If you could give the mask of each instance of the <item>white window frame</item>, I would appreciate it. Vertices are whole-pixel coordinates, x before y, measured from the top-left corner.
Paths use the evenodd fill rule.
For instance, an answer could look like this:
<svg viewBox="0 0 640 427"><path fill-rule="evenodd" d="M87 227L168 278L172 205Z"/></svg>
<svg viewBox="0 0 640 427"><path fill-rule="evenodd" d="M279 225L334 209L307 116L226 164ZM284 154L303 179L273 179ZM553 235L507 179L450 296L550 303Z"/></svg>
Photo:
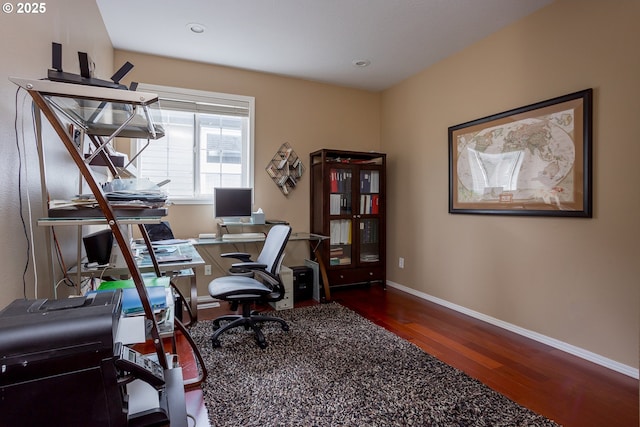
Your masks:
<svg viewBox="0 0 640 427"><path fill-rule="evenodd" d="M241 186L254 188L255 164L255 148L254 144L255 126L255 97L223 93L156 85L140 83L137 89L143 91L157 94L160 100L160 109L162 109L163 100L171 100L182 101L210 107L221 106L221 109L232 109L236 107L248 110L248 139L247 156L242 162L246 162L247 176L247 182ZM213 195L202 195L192 198L173 198L169 195L169 202L176 204L210 204L213 200ZM200 169L199 154L194 153L193 166L195 186L200 179ZM138 159L135 166L139 168L140 159Z"/></svg>

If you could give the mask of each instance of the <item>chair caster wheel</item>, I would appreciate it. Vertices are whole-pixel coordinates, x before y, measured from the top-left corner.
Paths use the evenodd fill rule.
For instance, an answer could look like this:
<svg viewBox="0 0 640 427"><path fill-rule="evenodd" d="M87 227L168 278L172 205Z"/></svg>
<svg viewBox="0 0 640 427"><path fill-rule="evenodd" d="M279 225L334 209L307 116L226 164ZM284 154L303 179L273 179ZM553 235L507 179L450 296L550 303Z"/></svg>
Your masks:
<svg viewBox="0 0 640 427"><path fill-rule="evenodd" d="M266 349L268 345L267 342L262 342L258 341L258 346L262 349Z"/></svg>
<svg viewBox="0 0 640 427"><path fill-rule="evenodd" d="M211 343L213 348L217 348L221 347L221 344L219 340L217 339L211 339Z"/></svg>
<svg viewBox="0 0 640 427"><path fill-rule="evenodd" d="M290 329L288 325L282 325L282 330L285 331L289 331L289 329Z"/></svg>
<svg viewBox="0 0 640 427"><path fill-rule="evenodd" d="M219 323L220 322L213 322L212 325L212 330L217 330L221 327Z"/></svg>

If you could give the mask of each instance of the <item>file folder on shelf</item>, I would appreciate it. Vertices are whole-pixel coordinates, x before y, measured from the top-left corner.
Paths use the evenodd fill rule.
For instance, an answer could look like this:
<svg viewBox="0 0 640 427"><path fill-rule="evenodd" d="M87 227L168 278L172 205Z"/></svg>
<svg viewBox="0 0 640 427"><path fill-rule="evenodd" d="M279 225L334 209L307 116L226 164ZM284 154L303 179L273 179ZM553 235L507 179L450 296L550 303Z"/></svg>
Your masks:
<svg viewBox="0 0 640 427"><path fill-rule="evenodd" d="M101 284L96 292L102 292L117 289L122 289L122 312L125 314L137 314L143 312L142 304L133 280L128 280L108 281ZM160 277L158 278L144 278L145 284L151 306L154 311L167 308L166 288L170 285L170 278L166 277Z"/></svg>

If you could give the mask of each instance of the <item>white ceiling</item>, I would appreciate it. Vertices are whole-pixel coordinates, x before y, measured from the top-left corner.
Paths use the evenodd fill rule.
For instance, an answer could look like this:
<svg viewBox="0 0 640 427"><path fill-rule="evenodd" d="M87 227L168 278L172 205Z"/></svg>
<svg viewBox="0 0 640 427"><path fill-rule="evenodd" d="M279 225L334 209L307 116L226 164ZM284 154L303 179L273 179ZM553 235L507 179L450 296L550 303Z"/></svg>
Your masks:
<svg viewBox="0 0 640 427"><path fill-rule="evenodd" d="M374 91L383 90L422 70L548 4L554 0L181 0L96 0L114 48L264 72ZM201 34L195 34L186 27L190 23L200 23L207 29ZM367 60L372 63L366 68L353 66L353 60Z"/></svg>

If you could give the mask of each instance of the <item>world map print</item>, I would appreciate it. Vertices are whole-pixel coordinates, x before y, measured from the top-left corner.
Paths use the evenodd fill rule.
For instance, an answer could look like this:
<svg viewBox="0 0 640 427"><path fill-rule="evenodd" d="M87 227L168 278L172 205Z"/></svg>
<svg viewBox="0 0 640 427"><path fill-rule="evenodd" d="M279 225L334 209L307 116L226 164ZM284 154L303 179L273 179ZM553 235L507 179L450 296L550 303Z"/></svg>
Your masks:
<svg viewBox="0 0 640 427"><path fill-rule="evenodd" d="M562 203L572 202L574 181L572 173L576 157L574 141L574 110L572 109L534 118L525 119L457 136L457 148L458 202L511 202L540 201L562 209Z"/></svg>

